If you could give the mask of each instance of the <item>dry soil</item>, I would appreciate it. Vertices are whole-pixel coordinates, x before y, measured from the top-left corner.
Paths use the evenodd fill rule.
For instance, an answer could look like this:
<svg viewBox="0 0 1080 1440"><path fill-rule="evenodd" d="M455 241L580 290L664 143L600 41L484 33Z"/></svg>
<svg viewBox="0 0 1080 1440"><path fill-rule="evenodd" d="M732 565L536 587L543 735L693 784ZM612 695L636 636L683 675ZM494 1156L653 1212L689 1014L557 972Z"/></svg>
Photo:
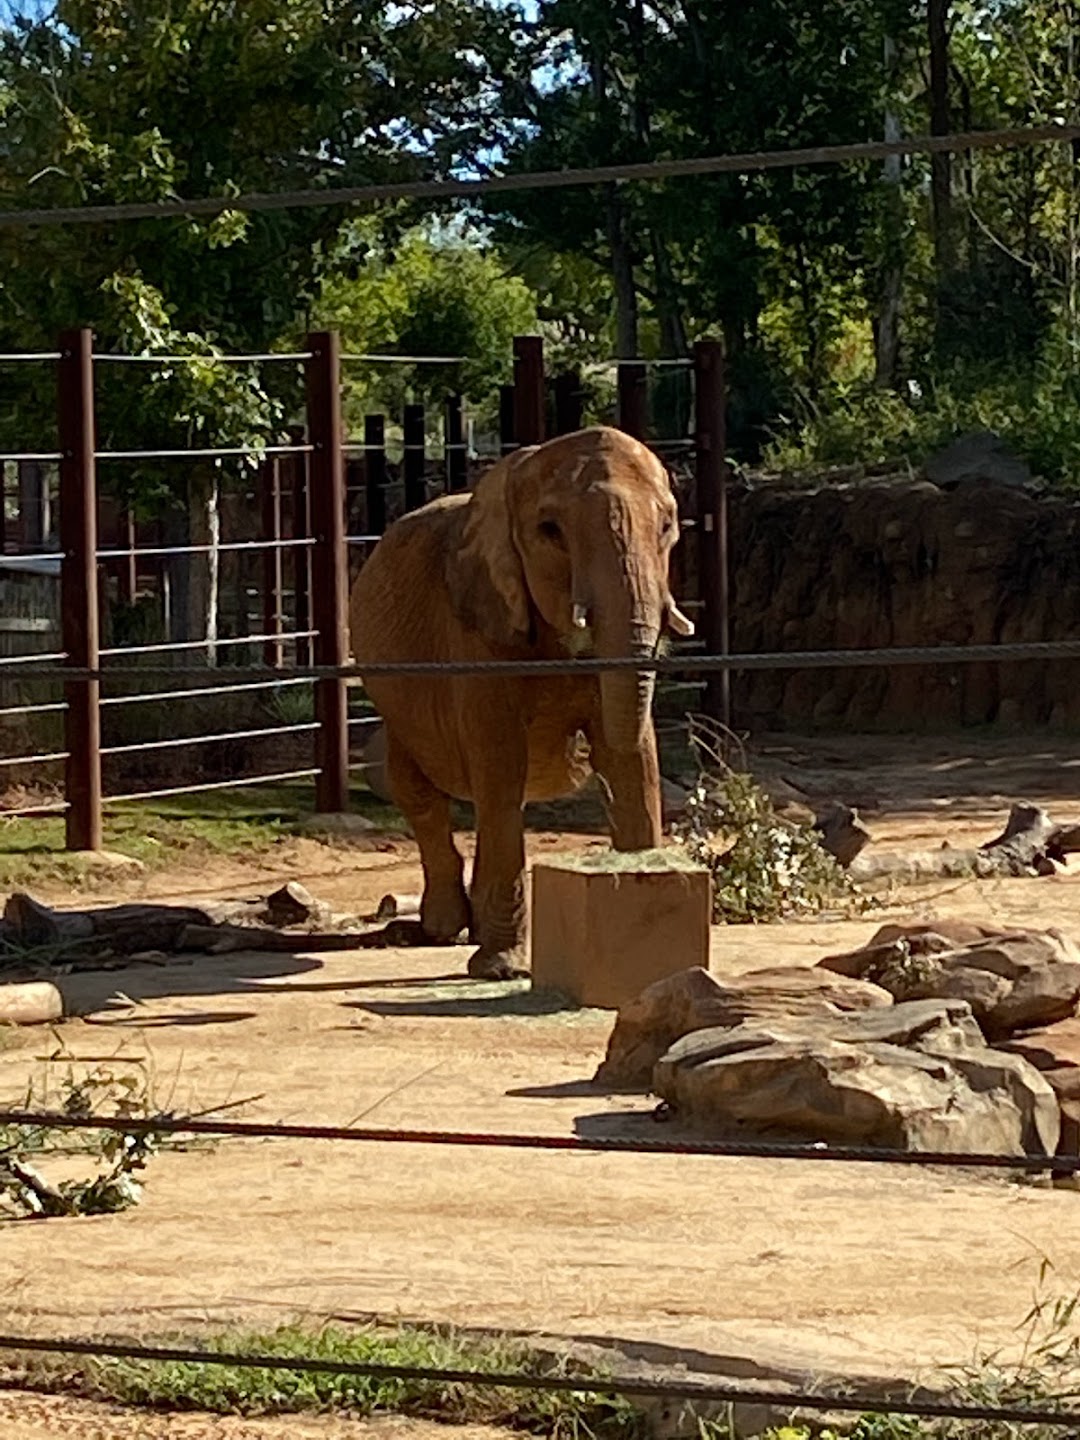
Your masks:
<svg viewBox="0 0 1080 1440"><path fill-rule="evenodd" d="M833 1373L916 1374L1015 1344L1045 1258L1054 1266L1045 1288L1065 1294L1080 1284L1080 1194L975 1174L741 1159L554 1153L372 1143L231 1141L154 1160L142 1204L118 1217L0 1224L0 1279L5 1329L46 1334L121 1332L149 1335L239 1320L266 1325L298 1316L427 1320L606 1341L660 1362L681 1358L706 1369L733 1355L816 1365ZM649 1100L601 1094L589 1083L612 1023L606 1011L542 1013L522 985L481 984L461 978L465 950L420 948L295 957L244 954L70 977L71 998L86 1014L49 1032L21 1032L0 1061L0 1102L21 1099L28 1081L54 1091L70 1055L80 1064L144 1069L157 1103L188 1112L239 1102L243 1118L476 1131L657 1136ZM1063 819L1080 819L1080 747L893 742L836 747L779 742L762 761L812 792L860 800L881 845L915 847L990 839L1013 798L1044 800ZM882 916L713 930L713 968L728 975L765 964L804 964L864 940L885 915L923 918L944 915L1080 929L1080 869L1043 880L934 883L890 895ZM318 895L363 912L385 892L418 889L416 855L405 841L389 855L334 851L300 840L255 863L118 882L98 899L254 893L279 879L300 878ZM88 1435L262 1436L285 1432L207 1420L165 1432L101 1417L75 1432ZM33 1401L21 1431L0 1407L0 1433L51 1436L50 1402ZM534 833L530 853L597 840Z"/></svg>

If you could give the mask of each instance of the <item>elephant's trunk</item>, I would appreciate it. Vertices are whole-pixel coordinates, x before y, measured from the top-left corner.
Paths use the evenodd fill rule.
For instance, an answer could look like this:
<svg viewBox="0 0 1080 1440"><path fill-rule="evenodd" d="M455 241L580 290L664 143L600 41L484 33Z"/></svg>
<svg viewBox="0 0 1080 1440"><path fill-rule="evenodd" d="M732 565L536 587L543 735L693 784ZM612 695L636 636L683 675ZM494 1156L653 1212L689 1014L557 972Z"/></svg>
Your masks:
<svg viewBox="0 0 1080 1440"><path fill-rule="evenodd" d="M655 678L655 672L624 670L602 672L600 677L603 727L606 740L613 750L623 754L641 749L650 720ZM647 618L635 607L636 612L630 622L622 625L603 623L597 626L596 651L600 658L655 658L659 622Z"/></svg>

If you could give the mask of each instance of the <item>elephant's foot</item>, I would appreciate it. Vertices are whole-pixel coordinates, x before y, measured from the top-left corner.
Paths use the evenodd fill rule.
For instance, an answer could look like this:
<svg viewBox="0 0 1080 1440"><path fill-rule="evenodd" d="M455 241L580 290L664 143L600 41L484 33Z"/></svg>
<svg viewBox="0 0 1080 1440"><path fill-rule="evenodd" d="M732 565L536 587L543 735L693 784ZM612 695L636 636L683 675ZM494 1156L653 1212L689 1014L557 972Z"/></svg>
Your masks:
<svg viewBox="0 0 1080 1440"><path fill-rule="evenodd" d="M481 945L469 958L467 972L470 977L478 979L497 980L508 980L528 977L529 971L525 961L524 946L501 950L491 950Z"/></svg>
<svg viewBox="0 0 1080 1440"><path fill-rule="evenodd" d="M431 943L453 945L463 932L470 928L471 916L469 903L463 887L459 885L455 887L434 888L430 887L425 891L421 906L421 924L425 935Z"/></svg>

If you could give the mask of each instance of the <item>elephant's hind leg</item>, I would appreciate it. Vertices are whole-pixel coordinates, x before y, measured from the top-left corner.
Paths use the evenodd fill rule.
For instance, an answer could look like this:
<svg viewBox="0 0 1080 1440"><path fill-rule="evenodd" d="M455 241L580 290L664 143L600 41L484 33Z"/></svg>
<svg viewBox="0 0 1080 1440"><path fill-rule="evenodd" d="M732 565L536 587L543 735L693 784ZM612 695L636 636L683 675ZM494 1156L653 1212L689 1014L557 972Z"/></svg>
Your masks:
<svg viewBox="0 0 1080 1440"><path fill-rule="evenodd" d="M449 798L433 785L408 753L397 744L387 727L387 771L391 792L411 827L419 847L424 877L424 888L421 909L421 925L425 936L437 943L451 944L470 924L470 908L464 885L462 859L453 841Z"/></svg>

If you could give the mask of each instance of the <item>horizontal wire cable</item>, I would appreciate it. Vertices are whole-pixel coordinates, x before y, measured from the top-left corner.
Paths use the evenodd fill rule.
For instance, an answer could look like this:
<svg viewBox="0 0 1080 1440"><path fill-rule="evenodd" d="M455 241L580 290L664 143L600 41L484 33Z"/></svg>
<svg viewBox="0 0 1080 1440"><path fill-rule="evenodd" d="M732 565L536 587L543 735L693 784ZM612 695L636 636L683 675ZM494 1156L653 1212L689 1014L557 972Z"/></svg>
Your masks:
<svg viewBox="0 0 1080 1440"><path fill-rule="evenodd" d="M37 463L57 463L63 459L61 452L5 452L0 454L0 463L32 462Z"/></svg>
<svg viewBox="0 0 1080 1440"><path fill-rule="evenodd" d="M0 718L29 714L39 714L66 711L68 707L66 702L45 703L47 704L13 706L0 708Z"/></svg>
<svg viewBox="0 0 1080 1440"><path fill-rule="evenodd" d="M218 354L210 355L188 354L129 354L102 352L95 352L92 358L95 362L145 364L217 363L303 362L312 359L312 351L290 353L272 352L245 354ZM42 358L60 359L59 354ZM0 356L0 361L11 357Z"/></svg>
<svg viewBox="0 0 1080 1440"><path fill-rule="evenodd" d="M307 686L313 683L310 679L293 678L278 681L270 680L212 686L206 686L102 697L99 703L103 706L134 704L164 700L193 698L232 693L256 692L279 687ZM66 709L65 704L54 707L43 707Z"/></svg>
<svg viewBox="0 0 1080 1440"><path fill-rule="evenodd" d="M142 556L156 556L187 555L245 551L281 550L295 547L310 548L317 544L312 536L271 540L255 540L222 542L216 545L207 544L118 548L97 550L96 559L135 558Z"/></svg>
<svg viewBox="0 0 1080 1440"><path fill-rule="evenodd" d="M448 356L414 355L344 353L339 356L342 362L358 363L407 364L454 364L467 362L468 357L460 355Z"/></svg>
<svg viewBox="0 0 1080 1440"><path fill-rule="evenodd" d="M44 764L68 759L69 751L34 754L23 756L15 756L0 758L0 767L36 764Z"/></svg>
<svg viewBox="0 0 1080 1440"><path fill-rule="evenodd" d="M1031 1172L1052 1171L1064 1174L1080 1172L1080 1156L933 1151L916 1151L836 1145L815 1142L635 1140L622 1137L600 1138L508 1132L467 1132L183 1118L171 1115L137 1117L73 1116L60 1112L13 1109L0 1110L0 1125L22 1125L64 1130L88 1129L123 1134L186 1134L235 1138L304 1140L572 1152L596 1154L643 1154L745 1159L881 1164L914 1167L941 1167ZM252 929L253 948L257 948L258 930Z"/></svg>
<svg viewBox="0 0 1080 1440"><path fill-rule="evenodd" d="M204 458L259 457L267 455L292 455L313 453L312 445L267 445L261 446L211 447L180 449L95 451L95 460L104 461Z"/></svg>
<svg viewBox="0 0 1080 1440"><path fill-rule="evenodd" d="M71 808L66 800L44 804L8 809L0 809L0 820L14 818L20 818L61 813Z"/></svg>
<svg viewBox="0 0 1080 1440"><path fill-rule="evenodd" d="M44 351L42 352L22 352L0 353L0 363L11 364L17 364L39 362L54 362L62 359L60 351Z"/></svg>
<svg viewBox="0 0 1080 1440"><path fill-rule="evenodd" d="M654 181L730 173L748 173L813 165L869 161L914 155L1017 148L1050 143L1065 144L1080 138L1080 125L1047 124L1042 126L962 132L944 136L921 135L894 141L873 141L522 173L472 179L419 180L357 186L172 199L163 201L110 203L67 207L20 208L0 211L0 227L82 224L186 216L214 216L229 212L257 213L302 208L320 208L403 199L438 199L568 188L617 182Z"/></svg>
<svg viewBox="0 0 1080 1440"><path fill-rule="evenodd" d="M214 782L203 782L185 786L178 786L103 797L102 806L149 799L167 798L212 791L256 786L261 784L278 783L317 776L322 772L317 767L291 771L272 773Z"/></svg>
<svg viewBox="0 0 1080 1440"><path fill-rule="evenodd" d="M244 666L244 673L252 678L361 680L365 677L406 676L441 678L469 676L528 676L590 674L624 671L670 675L732 671L822 669L1042 661L1080 658L1080 640L1004 644L748 653L743 654L605 658L471 661L402 661L372 662L361 665L295 667L283 671L270 666ZM116 657L314 638L319 632L310 630L269 634L102 649L102 657ZM24 678L63 680L99 680L120 676L175 675L175 668L113 664L96 669L41 664L38 669L23 673ZM43 657L0 657L0 667L18 663L21 667ZM64 659L61 654L43 660Z"/></svg>
<svg viewBox="0 0 1080 1440"><path fill-rule="evenodd" d="M189 651L279 641L283 643L296 639L314 638L319 633L315 630L307 630L234 637L230 636L189 641L169 641L140 645L102 648L99 653L102 657L147 654L177 651ZM130 667L130 674L153 674L153 667ZM77 671L56 672L62 677L76 678ZM121 667L109 666L109 674L125 673ZM90 672L79 672L77 678L96 677ZM167 669L162 669L161 673L169 673Z"/></svg>
<svg viewBox="0 0 1080 1440"><path fill-rule="evenodd" d="M53 653L32 654L13 656L0 656L0 668L11 666L25 666L35 662L42 664L65 660L67 656L66 652L51 652Z"/></svg>
<svg viewBox="0 0 1080 1440"><path fill-rule="evenodd" d="M840 1381L841 1393L724 1383L697 1379L657 1378L623 1376L598 1377L530 1371L490 1371L345 1360L320 1357L211 1351L196 1347L160 1346L93 1339L60 1339L0 1334L0 1350L169 1363L181 1363L314 1374L323 1373L378 1380L419 1381L497 1389L529 1390L609 1397L615 1396L735 1404L782 1405L785 1409L904 1415L940 1419L1068 1426L1080 1423L1080 1411L1040 1405L992 1405L916 1398L897 1399L881 1394L858 1393L861 1381Z"/></svg>
<svg viewBox="0 0 1080 1440"><path fill-rule="evenodd" d="M294 724L253 729L237 732L214 733L160 740L128 743L101 747L100 754L104 756L126 754L230 741L252 739L285 734L310 732L320 728L318 722L299 722ZM10 762L0 761L0 765Z"/></svg>

